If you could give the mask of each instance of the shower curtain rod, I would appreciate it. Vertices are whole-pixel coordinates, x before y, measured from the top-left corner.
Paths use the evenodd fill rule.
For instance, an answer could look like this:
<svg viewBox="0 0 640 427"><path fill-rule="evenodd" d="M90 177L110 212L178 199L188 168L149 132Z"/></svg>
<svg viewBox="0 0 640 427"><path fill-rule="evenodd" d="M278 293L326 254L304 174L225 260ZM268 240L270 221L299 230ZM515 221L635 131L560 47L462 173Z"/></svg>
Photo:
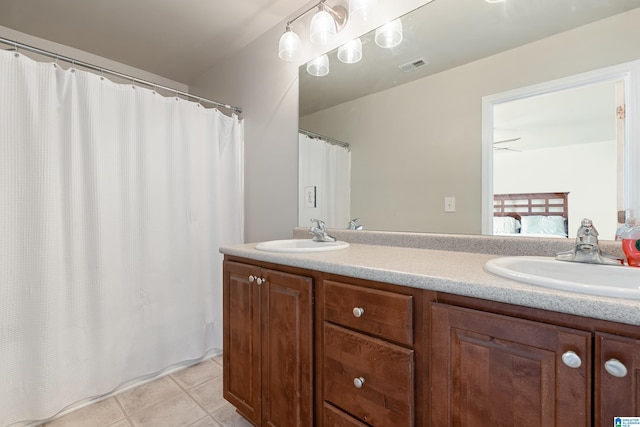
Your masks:
<svg viewBox="0 0 640 427"><path fill-rule="evenodd" d="M201 103L203 102L212 104L218 107L229 109L238 114L242 114L242 109L237 107L200 97L162 85L156 84L152 82L121 73L61 55L41 49L8 39L0 37L0 43L12 46L17 50L22 49L46 56L69 63L73 66L77 65L86 68L115 76L143 85L172 92L178 95L196 100Z"/></svg>
<svg viewBox="0 0 640 427"><path fill-rule="evenodd" d="M344 148L349 148L349 144L345 142L341 141L328 137L308 131L303 129L299 129L299 133L301 133L311 138L317 139L321 139L331 144L340 146Z"/></svg>

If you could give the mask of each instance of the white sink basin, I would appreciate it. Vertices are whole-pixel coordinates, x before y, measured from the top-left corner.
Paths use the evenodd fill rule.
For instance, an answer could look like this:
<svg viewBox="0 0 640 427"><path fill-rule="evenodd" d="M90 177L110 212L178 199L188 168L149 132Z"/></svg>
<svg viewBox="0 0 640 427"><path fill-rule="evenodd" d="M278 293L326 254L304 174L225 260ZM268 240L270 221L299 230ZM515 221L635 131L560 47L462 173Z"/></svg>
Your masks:
<svg viewBox="0 0 640 427"><path fill-rule="evenodd" d="M485 264L485 269L490 272L507 278L531 284L555 289L587 294L623 298L640 299L640 268L624 266L601 265L559 261L549 257L508 257L492 259Z"/></svg>
<svg viewBox="0 0 640 427"><path fill-rule="evenodd" d="M286 240L276 240L259 243L256 245L256 249L265 251L276 252L291 252L295 253L308 252L316 252L340 250L348 247L349 243L341 241L331 242L316 242L310 239L290 239Z"/></svg>

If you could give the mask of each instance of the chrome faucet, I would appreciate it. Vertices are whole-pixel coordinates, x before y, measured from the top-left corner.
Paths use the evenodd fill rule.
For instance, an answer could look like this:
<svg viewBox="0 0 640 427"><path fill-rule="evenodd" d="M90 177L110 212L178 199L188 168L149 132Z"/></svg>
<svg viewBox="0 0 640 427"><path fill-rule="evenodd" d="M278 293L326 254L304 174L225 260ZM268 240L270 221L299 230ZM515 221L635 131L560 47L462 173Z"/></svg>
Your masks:
<svg viewBox="0 0 640 427"><path fill-rule="evenodd" d="M315 219L311 219L312 224L314 222L317 224L311 226L308 232L314 236L311 240L318 242L335 242L336 238L328 234L325 222L321 220Z"/></svg>
<svg viewBox="0 0 640 427"><path fill-rule="evenodd" d="M358 223L358 222L360 219L361 218L357 218L350 221L349 221L347 229L350 230L361 230L363 229L363 225Z"/></svg>
<svg viewBox="0 0 640 427"><path fill-rule="evenodd" d="M556 253L556 260L598 264L603 264L622 265L625 259L609 254L605 253L600 249L598 242L598 232L590 219L584 218L582 221L577 233L574 249Z"/></svg>

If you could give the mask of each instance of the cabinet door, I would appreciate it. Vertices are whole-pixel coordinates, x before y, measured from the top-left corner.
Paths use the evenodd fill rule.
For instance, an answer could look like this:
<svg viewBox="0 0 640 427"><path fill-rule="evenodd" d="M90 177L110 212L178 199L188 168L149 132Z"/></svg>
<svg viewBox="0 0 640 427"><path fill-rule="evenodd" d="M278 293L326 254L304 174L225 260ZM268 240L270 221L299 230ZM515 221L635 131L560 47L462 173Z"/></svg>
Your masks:
<svg viewBox="0 0 640 427"><path fill-rule="evenodd" d="M595 415L596 419L594 425L599 426L613 425L613 417L640 417L640 340L633 339L601 333L596 333L595 366Z"/></svg>
<svg viewBox="0 0 640 427"><path fill-rule="evenodd" d="M262 366L263 380L263 426L292 426L307 427L313 425L312 412L313 405L312 392L313 357L312 352L313 329L312 300L312 278L269 270L262 270L262 275L267 281L261 285L263 316Z"/></svg>
<svg viewBox="0 0 640 427"><path fill-rule="evenodd" d="M259 269L239 263L224 261L223 294L224 330L223 334L224 356L224 379L223 392L224 398L234 405L242 415L257 425L260 423L261 410L260 339L260 288L251 277L259 276Z"/></svg>
<svg viewBox="0 0 640 427"><path fill-rule="evenodd" d="M590 333L478 311L434 303L432 307L431 378L432 425L439 426L585 426L591 423L591 396ZM572 368L563 362L563 354L569 363L578 361L573 354L580 358L580 365Z"/></svg>

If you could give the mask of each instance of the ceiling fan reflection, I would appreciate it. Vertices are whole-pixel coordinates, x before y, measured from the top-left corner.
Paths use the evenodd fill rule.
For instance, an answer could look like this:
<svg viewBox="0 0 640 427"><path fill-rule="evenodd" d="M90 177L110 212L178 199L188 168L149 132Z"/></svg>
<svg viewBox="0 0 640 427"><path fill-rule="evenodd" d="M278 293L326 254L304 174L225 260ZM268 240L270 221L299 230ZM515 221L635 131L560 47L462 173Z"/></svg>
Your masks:
<svg viewBox="0 0 640 427"><path fill-rule="evenodd" d="M495 141L493 143L494 147L494 151L507 151L522 152L522 150L520 150L514 149L508 146L500 147L502 146L496 146L500 144L505 144L517 141L521 139L521 137L516 137L518 138L503 139L505 140Z"/></svg>

